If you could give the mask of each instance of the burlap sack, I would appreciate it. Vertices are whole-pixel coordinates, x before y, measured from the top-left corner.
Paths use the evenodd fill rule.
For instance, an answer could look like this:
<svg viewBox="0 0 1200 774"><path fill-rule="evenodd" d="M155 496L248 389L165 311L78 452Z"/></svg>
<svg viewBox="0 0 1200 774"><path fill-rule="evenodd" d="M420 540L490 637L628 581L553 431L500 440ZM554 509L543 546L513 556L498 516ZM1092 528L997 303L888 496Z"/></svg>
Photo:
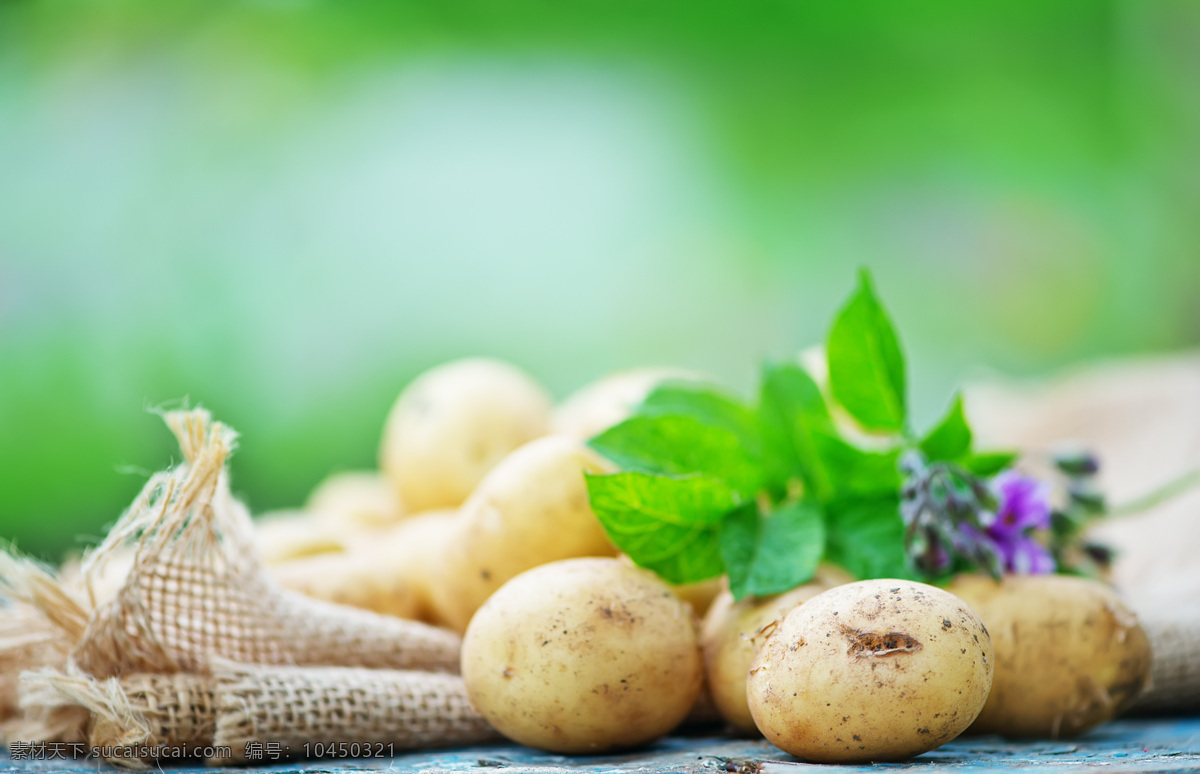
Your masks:
<svg viewBox="0 0 1200 774"><path fill-rule="evenodd" d="M1200 588L1200 469L1200 354L1172 356L1145 358L1094 365L1046 382L1018 383L993 380L967 390L967 406L980 447L1017 448L1028 454L1024 464L1045 464L1053 447L1066 441L1096 451L1101 461L1100 485L1112 504L1137 503L1147 492L1179 482L1174 495L1135 513L1114 516L1098 524L1091 534L1117 551L1111 579L1146 629L1153 650L1152 685L1133 711L1200 711Z"/></svg>
<svg viewBox="0 0 1200 774"><path fill-rule="evenodd" d="M32 606L61 631L76 664L86 673L102 678L142 672L208 672L211 657L261 664L339 665L457 672L460 641L456 634L439 628L321 602L282 589L272 582L254 551L251 522L245 508L230 495L224 465L234 445L236 434L200 409L169 412L163 417L180 442L185 462L173 470L154 476L104 541L83 562L84 595L73 594L65 584L32 562L3 555L0 578L12 598ZM133 545L132 567L111 600L97 601L93 582L128 543Z"/></svg>
<svg viewBox="0 0 1200 774"><path fill-rule="evenodd" d="M212 675L176 674L138 674L99 680L70 667L65 671L47 668L24 674L22 696L26 710L67 715L78 723L69 740L86 739L89 752L126 768L143 768L152 763L206 754L211 765L262 762L297 757L377 757L415 748L471 744L496 738L494 730L471 708L461 677L446 674L357 668L250 666L215 660Z"/></svg>
<svg viewBox="0 0 1200 774"><path fill-rule="evenodd" d="M34 562L0 550L0 586L9 600L0 617L0 711L8 714L3 730L8 741L84 743L110 749L167 745L176 752L215 742L222 700L227 710L222 732L245 758L247 742L316 741L375 741L385 734L394 745L447 744L479 738L486 728L467 702L460 677L395 669L457 672L460 638L447 630L317 601L279 588L268 577L253 548L251 523L244 507L230 496L224 467L236 435L200 409L164 415L183 448L184 464L153 477L102 544L85 556L78 574L55 573ZM379 668L375 670L307 669L304 664ZM233 662L280 666L256 671ZM113 755L114 762L137 766L127 755Z"/></svg>

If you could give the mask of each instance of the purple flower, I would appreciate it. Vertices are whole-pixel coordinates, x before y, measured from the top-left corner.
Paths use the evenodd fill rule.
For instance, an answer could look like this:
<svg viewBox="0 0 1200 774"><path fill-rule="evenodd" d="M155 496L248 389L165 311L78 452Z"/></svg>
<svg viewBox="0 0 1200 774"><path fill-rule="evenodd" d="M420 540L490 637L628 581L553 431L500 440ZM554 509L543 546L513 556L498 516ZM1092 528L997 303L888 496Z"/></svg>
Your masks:
<svg viewBox="0 0 1200 774"><path fill-rule="evenodd" d="M1050 486L1031 477L1025 476L1012 468L999 474L992 480L992 488L999 502L999 507L994 519L988 526L989 531L1017 536L1029 529L1047 529L1050 525Z"/></svg>
<svg viewBox="0 0 1200 774"><path fill-rule="evenodd" d="M1007 571L1018 574L1046 574L1054 572L1056 567L1055 561L1045 547L1031 537L1025 536L1019 536L1006 543L1000 543L999 547L1003 556L1005 565Z"/></svg>
<svg viewBox="0 0 1200 774"><path fill-rule="evenodd" d="M1010 469L996 476L991 483L1000 506L995 514L983 513L981 520L984 527L982 531L964 523L960 528L966 544L993 551L1006 572L1021 574L1045 574L1055 571L1055 561L1045 547L1028 534L1031 530L1050 528L1050 486Z"/></svg>

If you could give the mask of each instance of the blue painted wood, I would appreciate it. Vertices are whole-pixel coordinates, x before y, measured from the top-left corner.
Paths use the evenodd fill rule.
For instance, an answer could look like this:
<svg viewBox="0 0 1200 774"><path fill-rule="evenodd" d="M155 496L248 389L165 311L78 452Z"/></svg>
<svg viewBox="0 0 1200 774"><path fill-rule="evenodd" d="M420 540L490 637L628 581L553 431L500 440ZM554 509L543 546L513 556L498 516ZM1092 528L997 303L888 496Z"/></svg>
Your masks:
<svg viewBox="0 0 1200 774"><path fill-rule="evenodd" d="M1063 741L1007 741L997 737L963 737L908 762L867 766L807 765L763 742L715 735L676 735L631 753L609 756L565 757L507 744L414 753L374 759L288 761L252 768L253 774L337 774L381 770L402 774L506 774L513 771L534 774L613 774L636 771L652 774L715 774L721 772L792 774L806 768L826 774L857 774L884 769L916 769L928 774L995 774L999 773L1073 774L1083 772L1200 772L1200 717L1124 720L1107 724L1078 739ZM98 769L113 771L94 760L13 760L0 752L0 774L40 772L95 773ZM209 768L192 761L189 765L168 769L175 774L197 774L201 772L247 772L246 768L230 767Z"/></svg>

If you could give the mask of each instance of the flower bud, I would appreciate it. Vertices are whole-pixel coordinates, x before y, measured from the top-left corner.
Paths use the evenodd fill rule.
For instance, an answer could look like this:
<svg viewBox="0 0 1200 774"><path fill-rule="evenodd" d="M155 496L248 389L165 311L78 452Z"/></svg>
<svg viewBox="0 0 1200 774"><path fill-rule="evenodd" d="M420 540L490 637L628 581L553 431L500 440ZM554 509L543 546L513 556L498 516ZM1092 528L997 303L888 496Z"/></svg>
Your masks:
<svg viewBox="0 0 1200 774"><path fill-rule="evenodd" d="M1068 495L1071 501L1087 512L1095 514L1102 513L1106 510L1106 501L1102 494L1083 487L1073 486L1068 488Z"/></svg>
<svg viewBox="0 0 1200 774"><path fill-rule="evenodd" d="M1055 452L1053 456L1053 462L1058 469L1065 474L1072 477L1082 477L1091 476L1097 473L1099 469L1099 459L1093 454L1085 450L1073 449L1075 450L1063 450Z"/></svg>

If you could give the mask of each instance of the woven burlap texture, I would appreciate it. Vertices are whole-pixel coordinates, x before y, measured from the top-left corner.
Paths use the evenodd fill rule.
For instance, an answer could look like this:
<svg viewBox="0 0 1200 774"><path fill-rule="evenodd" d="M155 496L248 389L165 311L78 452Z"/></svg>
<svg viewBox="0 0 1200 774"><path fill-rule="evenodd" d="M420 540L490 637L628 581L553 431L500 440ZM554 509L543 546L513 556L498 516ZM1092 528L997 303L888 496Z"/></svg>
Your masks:
<svg viewBox="0 0 1200 774"><path fill-rule="evenodd" d="M442 673L338 667L251 666L215 659L212 674L138 674L98 680L71 666L65 671L49 668L24 673L22 696L25 709L43 714L59 713L79 723L65 741L83 741L99 753L114 764L141 769L158 757L129 757L129 748L168 748L160 757L177 758L182 752L209 748L211 765L253 762L255 746L265 762L278 758L349 754L351 745L360 745L359 754L476 743L496 738L496 734L471 706L461 677Z"/></svg>
<svg viewBox="0 0 1200 774"><path fill-rule="evenodd" d="M336 667L293 669L227 664L217 673L217 721L214 745L231 747L234 762L245 760L246 742L259 741L278 743L293 756L314 754L314 744L337 742L391 745L394 750L476 743L497 737L495 732L471 706L461 676L423 672Z"/></svg>

